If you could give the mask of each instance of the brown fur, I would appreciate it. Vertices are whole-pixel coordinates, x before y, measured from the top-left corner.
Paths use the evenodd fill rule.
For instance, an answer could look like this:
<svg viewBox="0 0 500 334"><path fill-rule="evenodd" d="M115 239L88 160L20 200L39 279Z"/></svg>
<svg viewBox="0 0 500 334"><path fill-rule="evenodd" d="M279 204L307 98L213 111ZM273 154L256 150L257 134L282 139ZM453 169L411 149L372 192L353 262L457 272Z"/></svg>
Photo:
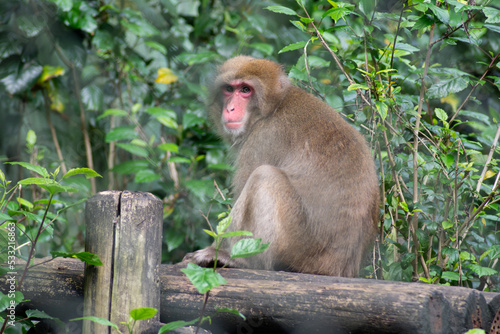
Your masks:
<svg viewBox="0 0 500 334"><path fill-rule="evenodd" d="M352 277L357 275L365 251L374 237L379 214L379 190L373 160L363 137L332 108L314 96L292 85L279 65L271 61L240 56L229 60L220 67L209 104L210 115L220 134L231 143L236 157L236 171L233 182L235 202L232 212L233 220L231 228L235 230L248 230L265 242L271 242L270 248L264 253L254 257L229 261L229 253L222 253L221 260L231 265L258 269L285 270L317 274ZM256 90L246 109L250 114L243 132L236 135L227 132L221 122L221 114L225 104L221 95L221 86L237 79L245 81ZM209 263L214 253L212 247L187 255L185 259L202 265Z"/></svg>

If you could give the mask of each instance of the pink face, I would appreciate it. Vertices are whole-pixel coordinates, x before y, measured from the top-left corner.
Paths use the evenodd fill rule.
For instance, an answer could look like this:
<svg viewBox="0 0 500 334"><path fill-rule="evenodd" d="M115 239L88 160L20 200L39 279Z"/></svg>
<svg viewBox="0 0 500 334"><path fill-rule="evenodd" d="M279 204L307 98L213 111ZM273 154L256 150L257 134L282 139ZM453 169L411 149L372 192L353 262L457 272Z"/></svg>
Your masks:
<svg viewBox="0 0 500 334"><path fill-rule="evenodd" d="M224 95L224 105L222 115L222 121L227 130L234 133L237 133L243 130L243 127L248 117L246 111L248 103L254 93L254 90L251 85L241 80L235 80L230 83L223 86L221 91Z"/></svg>

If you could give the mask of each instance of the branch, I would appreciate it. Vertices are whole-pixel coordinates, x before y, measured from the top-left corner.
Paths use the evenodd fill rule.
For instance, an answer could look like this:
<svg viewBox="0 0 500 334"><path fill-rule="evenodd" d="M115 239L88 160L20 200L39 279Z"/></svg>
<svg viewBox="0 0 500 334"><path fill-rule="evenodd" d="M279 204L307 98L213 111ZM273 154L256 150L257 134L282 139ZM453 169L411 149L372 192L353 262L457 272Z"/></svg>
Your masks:
<svg viewBox="0 0 500 334"><path fill-rule="evenodd" d="M473 86L468 95L463 102L450 119L449 121L450 125L452 122L468 101L473 92L491 69L495 68L498 61L499 55L500 57L500 52L494 57L493 57L488 67L476 84Z"/></svg>
<svg viewBox="0 0 500 334"><path fill-rule="evenodd" d="M486 161L480 177L477 184L476 188L476 192L478 193L480 189L482 182L483 181L488 168L489 163L490 163L498 141L500 136L500 124L499 124L491 147Z"/></svg>
<svg viewBox="0 0 500 334"><path fill-rule="evenodd" d="M429 66L433 35L435 27L435 23L431 27L427 52L424 66L418 107L415 127L413 131L414 136L412 153L413 155L413 203L414 205L419 202L418 179L418 155L419 133L419 129L424 99L425 87L425 78L427 74ZM413 242L413 250L416 256L413 262L413 278L417 280L418 272L418 239L416 233L418 226L418 211L413 213L411 224L410 224Z"/></svg>

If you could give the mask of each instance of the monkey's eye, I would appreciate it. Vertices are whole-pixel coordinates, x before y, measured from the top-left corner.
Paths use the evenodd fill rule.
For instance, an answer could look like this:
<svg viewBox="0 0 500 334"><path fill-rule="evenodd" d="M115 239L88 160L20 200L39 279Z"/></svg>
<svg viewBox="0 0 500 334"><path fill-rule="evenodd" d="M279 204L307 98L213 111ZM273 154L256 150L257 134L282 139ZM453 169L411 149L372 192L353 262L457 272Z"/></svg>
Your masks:
<svg viewBox="0 0 500 334"><path fill-rule="evenodd" d="M234 90L232 86L230 85L224 85L223 88L223 92L232 93Z"/></svg>
<svg viewBox="0 0 500 334"><path fill-rule="evenodd" d="M246 86L242 86L241 90L240 91L245 94L250 93L251 91L250 87Z"/></svg>

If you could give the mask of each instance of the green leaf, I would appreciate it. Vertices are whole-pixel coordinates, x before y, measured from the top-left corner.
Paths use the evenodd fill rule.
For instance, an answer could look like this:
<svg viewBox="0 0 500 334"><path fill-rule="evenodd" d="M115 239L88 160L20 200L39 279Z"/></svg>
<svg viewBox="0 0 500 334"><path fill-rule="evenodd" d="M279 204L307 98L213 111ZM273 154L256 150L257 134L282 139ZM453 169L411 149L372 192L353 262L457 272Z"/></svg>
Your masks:
<svg viewBox="0 0 500 334"><path fill-rule="evenodd" d="M492 245L485 254L488 255L489 255L491 251L490 259L492 260L495 259L500 258L500 245ZM485 255L483 254L481 257L481 261Z"/></svg>
<svg viewBox="0 0 500 334"><path fill-rule="evenodd" d="M63 179L76 175L84 175L86 178L87 179L95 177L102 177L102 176L93 170L89 168L74 168L76 169L71 169L62 177Z"/></svg>
<svg viewBox="0 0 500 334"><path fill-rule="evenodd" d="M173 229L167 229L164 234L164 240L166 241L167 247L169 252L177 248L184 243L185 238L183 234L178 232Z"/></svg>
<svg viewBox="0 0 500 334"><path fill-rule="evenodd" d="M408 206L406 202L400 202L399 204L402 209L406 212L409 212L409 210Z"/></svg>
<svg viewBox="0 0 500 334"><path fill-rule="evenodd" d="M182 123L185 130L193 127L198 126L205 124L205 118L199 117L198 115L191 113L184 113Z"/></svg>
<svg viewBox="0 0 500 334"><path fill-rule="evenodd" d="M383 102L377 100L376 102L375 100L375 105L378 112L382 119L383 121L387 117L388 111L388 106Z"/></svg>
<svg viewBox="0 0 500 334"><path fill-rule="evenodd" d="M117 127L113 129L106 134L105 141L108 143L113 141L126 140L130 140L138 137L138 135L133 126L125 126L121 127Z"/></svg>
<svg viewBox="0 0 500 334"><path fill-rule="evenodd" d="M35 131L31 130L29 130L26 136L27 147L28 146L32 147L36 144L37 138Z"/></svg>
<svg viewBox="0 0 500 334"><path fill-rule="evenodd" d="M11 216L4 213L0 212L0 221L15 221L17 220L11 217Z"/></svg>
<svg viewBox="0 0 500 334"><path fill-rule="evenodd" d="M482 113L471 111L465 110L461 110L460 113L461 116L465 116L468 118L472 118L480 121L488 125L489 125L491 121L490 120L488 116Z"/></svg>
<svg viewBox="0 0 500 334"><path fill-rule="evenodd" d="M138 146L133 144L125 143L117 143L116 145L121 148L127 151L128 152L141 157L147 158L149 154L148 153L147 149Z"/></svg>
<svg viewBox="0 0 500 334"><path fill-rule="evenodd" d="M81 90L81 98L86 107L86 109L91 110L97 111L102 109L103 99L103 93L100 87L94 84L92 84L85 87Z"/></svg>
<svg viewBox="0 0 500 334"><path fill-rule="evenodd" d="M443 229L448 229L454 226L454 224L452 222L448 221L443 221L442 223Z"/></svg>
<svg viewBox="0 0 500 334"><path fill-rule="evenodd" d="M104 113L97 117L97 120L110 116L117 116L121 117L128 116L128 114L126 111L119 109L108 109L104 111Z"/></svg>
<svg viewBox="0 0 500 334"><path fill-rule="evenodd" d="M193 263L188 263L187 267L180 270L188 277L188 278L196 288L201 295L212 289L218 286L226 284L227 282L219 273L210 268L203 268Z"/></svg>
<svg viewBox="0 0 500 334"><path fill-rule="evenodd" d="M249 237L253 236L253 233L248 231L230 231L232 232L223 233L219 235L219 237L224 238L234 237L241 236L247 236Z"/></svg>
<svg viewBox="0 0 500 334"><path fill-rule="evenodd" d="M29 211L32 211L34 207L34 205L30 202L27 200L23 198L19 198L17 199L20 204L25 207L28 208Z"/></svg>
<svg viewBox="0 0 500 334"><path fill-rule="evenodd" d="M368 18L371 19L371 16L375 8L375 6L376 2L372 0L361 0L359 3L359 8L362 13Z"/></svg>
<svg viewBox="0 0 500 334"><path fill-rule="evenodd" d="M151 107L147 109L145 111L154 117L163 125L169 128L176 129L178 128L178 125L176 121L177 116L174 110L157 107Z"/></svg>
<svg viewBox="0 0 500 334"><path fill-rule="evenodd" d="M49 319L55 319L51 316L42 311L31 309L29 309L25 311L27 316L27 317L31 318L36 317L36 318Z"/></svg>
<svg viewBox="0 0 500 334"><path fill-rule="evenodd" d="M228 313L233 314L240 317L241 317L245 322L246 318L242 313L235 309L229 308L218 308L216 311L216 313Z"/></svg>
<svg viewBox="0 0 500 334"><path fill-rule="evenodd" d="M102 266L103 264L99 258L98 255L87 252L64 252L52 251L50 252L53 258L61 257L66 258L75 258L81 260L81 261L91 265L98 266Z"/></svg>
<svg viewBox="0 0 500 334"><path fill-rule="evenodd" d="M351 10L352 6L353 5L348 5L344 7L338 7L332 8L325 12L322 16L323 18L328 16L334 20L336 22L348 15L352 14L356 14Z"/></svg>
<svg viewBox="0 0 500 334"><path fill-rule="evenodd" d="M304 24L300 21L294 20L289 21L296 27L300 30L302 31L306 31L306 26L304 26Z"/></svg>
<svg viewBox="0 0 500 334"><path fill-rule="evenodd" d="M135 177L134 182L139 183L147 183L155 181L161 179L161 175L149 169L144 169L146 170L141 170L137 172Z"/></svg>
<svg viewBox="0 0 500 334"><path fill-rule="evenodd" d="M352 84L351 86L350 84L347 90L350 91L352 91L358 89L369 90L369 86L368 86L364 84Z"/></svg>
<svg viewBox="0 0 500 334"><path fill-rule="evenodd" d="M48 0L56 4L58 8L65 12L69 11L72 7L73 3L73 0Z"/></svg>
<svg viewBox="0 0 500 334"><path fill-rule="evenodd" d="M179 163L189 163L187 164L191 163L191 160L188 159L183 157L173 157L169 159L168 162Z"/></svg>
<svg viewBox="0 0 500 334"><path fill-rule="evenodd" d="M444 122L447 121L448 117L447 113L442 109L440 108L435 108L435 110L434 111L437 118Z"/></svg>
<svg viewBox="0 0 500 334"><path fill-rule="evenodd" d="M445 24L448 24L450 19L449 12L445 9L438 7L430 3L428 3L428 5L430 9L439 21L440 21Z"/></svg>
<svg viewBox="0 0 500 334"><path fill-rule="evenodd" d="M46 178L27 178L25 179L21 180L17 183L19 184L24 185L39 185L56 184L56 182L54 180Z"/></svg>
<svg viewBox="0 0 500 334"><path fill-rule="evenodd" d="M218 170L229 171L233 171L234 169L232 165L228 164L220 163L222 164L210 164L206 167L209 169Z"/></svg>
<svg viewBox="0 0 500 334"><path fill-rule="evenodd" d="M111 327L118 331L119 329L119 327L115 324L106 319L98 317L92 316L87 316L86 317L76 318L74 319L70 319L70 321L89 320L99 324Z"/></svg>
<svg viewBox="0 0 500 334"><path fill-rule="evenodd" d="M485 24L484 23L483 28L487 28L487 29L497 33L500 33L500 26L487 24Z"/></svg>
<svg viewBox="0 0 500 334"><path fill-rule="evenodd" d="M266 43L253 43L249 45L252 48L257 50L261 52L265 55L270 56L273 54L275 49L273 45Z"/></svg>
<svg viewBox="0 0 500 334"><path fill-rule="evenodd" d="M56 183L54 184L40 184L39 186L47 191L51 194L54 195L52 194L67 192L76 192L79 190L75 188L70 186L64 186Z"/></svg>
<svg viewBox="0 0 500 334"><path fill-rule="evenodd" d="M114 172L121 174L129 174L136 173L141 170L145 169L149 167L149 162L146 160L130 160L119 164L115 166L112 170Z"/></svg>
<svg viewBox="0 0 500 334"><path fill-rule="evenodd" d="M218 234L220 234L224 232L229 226L232 221L232 216L229 215L224 218L220 220L216 228Z"/></svg>
<svg viewBox="0 0 500 334"><path fill-rule="evenodd" d="M210 52L202 52L194 54L188 53L181 54L178 59L186 63L191 66L197 64L201 64L213 62L217 60L220 57L218 53L213 52L209 51Z"/></svg>
<svg viewBox="0 0 500 334"><path fill-rule="evenodd" d="M126 10L122 12L126 14L130 14L132 15L126 15L128 20L124 19L120 21L122 25L126 28L132 33L140 37L150 37L159 34L159 32L154 26L150 24L146 21L139 15L132 14L132 10Z"/></svg>
<svg viewBox="0 0 500 334"><path fill-rule="evenodd" d="M455 78L445 79L435 83L429 88L427 92L427 96L429 99L434 98L440 98L445 97L453 93L457 93L467 88L469 82L468 78L464 77L453 77Z"/></svg>
<svg viewBox="0 0 500 334"><path fill-rule="evenodd" d="M173 129L177 129L178 126L176 121L174 119L167 117L156 117L156 120L167 127L168 128Z"/></svg>
<svg viewBox="0 0 500 334"><path fill-rule="evenodd" d="M19 15L15 20L20 31L22 31L26 37L31 38L36 37L44 28L46 23L41 17L32 15Z"/></svg>
<svg viewBox="0 0 500 334"><path fill-rule="evenodd" d="M487 267L483 267L479 265L475 264L470 264L466 266L470 269L480 277L484 276L488 276L495 275L499 272L494 269Z"/></svg>
<svg viewBox="0 0 500 334"><path fill-rule="evenodd" d="M210 236L215 239L216 237L217 239L217 235L216 233L212 231L207 229L203 229L204 232Z"/></svg>
<svg viewBox="0 0 500 334"><path fill-rule="evenodd" d="M427 14L425 14L419 18L415 23L412 28L412 30L420 30L426 28L430 26L435 22L433 18L429 15Z"/></svg>
<svg viewBox="0 0 500 334"><path fill-rule="evenodd" d="M443 160L446 166L449 167L453 166L455 163L455 155L453 154L448 154L443 157Z"/></svg>
<svg viewBox="0 0 500 334"><path fill-rule="evenodd" d="M297 16L297 13L293 10L289 8L282 6L270 6L263 8L273 12L282 14L289 15Z"/></svg>
<svg viewBox="0 0 500 334"><path fill-rule="evenodd" d="M184 184L189 190L191 192L195 195L200 199L204 201L205 201L212 196L214 189L214 187L213 180L207 179L209 180L202 180L190 179L192 180L188 180L184 181Z"/></svg>
<svg viewBox="0 0 500 334"><path fill-rule="evenodd" d="M40 175L43 177L48 177L50 176L46 169L44 167L24 162L7 162L7 164L15 165L19 165Z"/></svg>
<svg viewBox="0 0 500 334"><path fill-rule="evenodd" d="M3 78L1 81L4 85L7 92L12 95L18 94L31 89L34 85L39 77L42 73L43 67L30 62L29 64L20 64L19 68L17 69L11 74Z"/></svg>
<svg viewBox="0 0 500 334"><path fill-rule="evenodd" d="M67 26L83 30L91 34L93 34L97 27L97 23L93 16L97 16L98 12L87 3L83 1L78 1L78 6L71 7L71 10L66 13L66 18L64 22Z"/></svg>
<svg viewBox="0 0 500 334"><path fill-rule="evenodd" d="M148 307L142 307L140 308L132 309L130 312L130 316L135 320L143 320L152 318L156 315L158 311L156 308Z"/></svg>
<svg viewBox="0 0 500 334"><path fill-rule="evenodd" d="M240 240L232 247L231 252L231 258L237 258L254 256L263 252L269 247L269 243L261 244L262 240L260 239L245 238Z"/></svg>
<svg viewBox="0 0 500 334"><path fill-rule="evenodd" d="M193 325L199 322L199 318L198 318L191 321L175 321L168 323L160 328L158 334L161 334L170 331L180 328Z"/></svg>
<svg viewBox="0 0 500 334"><path fill-rule="evenodd" d="M490 23L494 24L496 23L500 23L500 10L493 8L489 7L485 7L481 10L483 10L483 12L487 18L485 21L486 23Z"/></svg>
<svg viewBox="0 0 500 334"><path fill-rule="evenodd" d="M179 151L179 146L173 143L164 143L157 146L158 148L164 151L178 153Z"/></svg>
<svg viewBox="0 0 500 334"><path fill-rule="evenodd" d="M152 48L160 52L161 54L166 55L167 53L167 49L163 44L153 41L146 41L145 44Z"/></svg>
<svg viewBox="0 0 500 334"><path fill-rule="evenodd" d="M442 273L441 278L446 279L452 281L458 281L459 279L459 274L455 272L446 271Z"/></svg>
<svg viewBox="0 0 500 334"><path fill-rule="evenodd" d="M471 329L464 333L465 334L486 334L485 330L484 329L474 328L475 329Z"/></svg>
<svg viewBox="0 0 500 334"><path fill-rule="evenodd" d="M307 42L305 41L300 41L289 45L281 49L278 53L282 53L284 52L291 51L299 49L302 49L306 46Z"/></svg>

